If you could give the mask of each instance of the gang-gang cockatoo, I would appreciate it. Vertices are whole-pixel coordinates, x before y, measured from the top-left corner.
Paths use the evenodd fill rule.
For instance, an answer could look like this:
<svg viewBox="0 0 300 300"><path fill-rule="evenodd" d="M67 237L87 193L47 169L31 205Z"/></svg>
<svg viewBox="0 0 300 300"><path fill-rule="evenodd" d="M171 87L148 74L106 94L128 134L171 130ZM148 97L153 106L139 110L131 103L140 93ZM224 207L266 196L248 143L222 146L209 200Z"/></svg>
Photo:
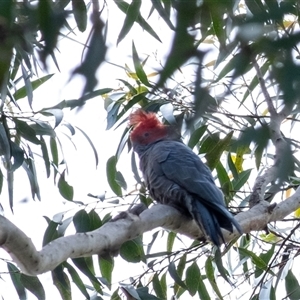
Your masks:
<svg viewBox="0 0 300 300"><path fill-rule="evenodd" d="M140 167L147 187L152 198L160 203L174 207L184 214L193 218L196 222L206 237L210 239L218 247L225 242L221 229L221 227L233 233L233 224L240 233L242 233L241 227L231 214L225 207L223 195L219 188L215 184L211 173L208 168L192 150L181 142L171 126L164 125L158 119L154 113L148 113L140 109L130 114L129 121L129 125L133 127L130 136L134 151L138 154L140 161Z"/></svg>

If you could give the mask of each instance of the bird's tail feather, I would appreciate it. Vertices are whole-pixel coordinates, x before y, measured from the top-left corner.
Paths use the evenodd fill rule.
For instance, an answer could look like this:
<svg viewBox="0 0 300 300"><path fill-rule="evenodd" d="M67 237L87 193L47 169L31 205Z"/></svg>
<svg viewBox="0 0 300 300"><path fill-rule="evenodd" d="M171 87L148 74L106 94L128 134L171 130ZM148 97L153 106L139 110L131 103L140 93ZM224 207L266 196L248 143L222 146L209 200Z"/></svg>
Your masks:
<svg viewBox="0 0 300 300"><path fill-rule="evenodd" d="M192 216L205 235L209 237L212 242L217 246L219 247L221 245L220 238L224 244L225 242L221 229L220 225L215 215L208 210L206 206L205 206L200 202L196 200L193 200L192 206L192 211L190 212Z"/></svg>
<svg viewBox="0 0 300 300"><path fill-rule="evenodd" d="M221 240L224 244L225 242L221 228L223 228L233 233L233 224L239 232L242 233L241 227L226 208L223 207L213 211L211 207L207 207L201 202L197 199L191 198L192 202L190 208L190 212L192 216L202 230L218 248L221 244Z"/></svg>

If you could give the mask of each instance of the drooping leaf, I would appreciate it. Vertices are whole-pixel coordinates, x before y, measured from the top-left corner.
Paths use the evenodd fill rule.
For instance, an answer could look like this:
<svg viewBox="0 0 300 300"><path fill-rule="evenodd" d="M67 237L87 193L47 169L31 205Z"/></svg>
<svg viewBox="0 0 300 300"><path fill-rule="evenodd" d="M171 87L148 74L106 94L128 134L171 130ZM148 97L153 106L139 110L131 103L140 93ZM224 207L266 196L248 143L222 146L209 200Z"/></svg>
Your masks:
<svg viewBox="0 0 300 300"><path fill-rule="evenodd" d="M77 233L91 231L91 227L90 220L89 216L85 209L80 209L73 217L73 222Z"/></svg>
<svg viewBox="0 0 300 300"><path fill-rule="evenodd" d="M162 299L167 299L167 296L165 288L163 286L162 282L160 281L157 273L155 273L152 279L153 288L157 296Z"/></svg>
<svg viewBox="0 0 300 300"><path fill-rule="evenodd" d="M168 252L172 252L173 247L176 236L176 233L172 231L171 230L168 234L167 243L167 250Z"/></svg>
<svg viewBox="0 0 300 300"><path fill-rule="evenodd" d="M170 275L174 280L177 284L185 289L187 289L187 288L185 284L180 277L176 269L174 262L170 262L169 266L168 267L168 271Z"/></svg>
<svg viewBox="0 0 300 300"><path fill-rule="evenodd" d="M57 228L59 224L60 223L55 222L51 220L48 224L48 225L45 231L43 239L42 246L44 246L51 242L52 241L58 238Z"/></svg>
<svg viewBox="0 0 300 300"><path fill-rule="evenodd" d="M98 259L101 273L103 277L107 280L109 289L111 289L112 279L112 274L114 267L114 259L112 256L108 255L104 256L106 257L99 257Z"/></svg>
<svg viewBox="0 0 300 300"><path fill-rule="evenodd" d="M122 245L120 248L120 254L122 258L128 262L137 263L144 260L145 255L144 252L141 238L139 237L138 237L133 240L128 241L122 244Z"/></svg>
<svg viewBox="0 0 300 300"><path fill-rule="evenodd" d="M186 270L186 280L185 280L187 288L191 296L194 296L197 292L199 288L200 275L200 271L198 266L196 262L193 262Z"/></svg>
<svg viewBox="0 0 300 300"><path fill-rule="evenodd" d="M208 165L210 169L214 169L220 160L220 158L224 151L226 150L230 143L233 135L233 131L232 131L228 134L227 134L225 138L218 141L218 143L214 145L210 151L206 153L205 158L206 156L207 161L207 165Z"/></svg>
<svg viewBox="0 0 300 300"><path fill-rule="evenodd" d="M60 124L63 119L64 115L63 111L60 109L52 109L48 108L50 109L45 109L40 111L40 113L46 116L47 116L51 115L55 117L55 124L54 128L55 128Z"/></svg>
<svg viewBox="0 0 300 300"><path fill-rule="evenodd" d="M170 15L165 7L163 7L162 2L159 0L151 0L153 6L162 18L164 20L171 30L175 30L175 28L170 19ZM167 4L165 3L165 5L166 6ZM165 1L163 1L163 2L167 2Z"/></svg>
<svg viewBox="0 0 300 300"><path fill-rule="evenodd" d="M50 162L48 150L46 143L43 137L41 135L40 137L40 142L42 154L42 157L44 161L46 172L47 178L49 178L50 174Z"/></svg>
<svg viewBox="0 0 300 300"><path fill-rule="evenodd" d="M31 172L32 176L32 187L33 197L34 199L36 195L39 201L40 200L41 200L39 184L38 183L38 178L35 165L35 160L33 154L30 147L28 145L28 149L29 159L26 160L28 166Z"/></svg>
<svg viewBox="0 0 300 300"><path fill-rule="evenodd" d="M102 290L101 285L97 278L95 277L94 272L93 270L92 272L90 265L89 267L90 262L88 261L91 259L87 258L83 258L83 257L81 258L73 258L72 260L75 265L83 274L87 276L93 285L96 290L97 291L101 293L102 293ZM92 261L91 262L92 264Z"/></svg>
<svg viewBox="0 0 300 300"><path fill-rule="evenodd" d="M195 130L192 134L190 138L188 144L188 148L189 146L192 150L194 148L199 141L201 137L202 137L205 132L207 128L207 125L204 125L200 127Z"/></svg>
<svg viewBox="0 0 300 300"><path fill-rule="evenodd" d="M117 196L121 196L122 195L122 191L120 185L117 183L116 178L116 174L117 170L116 169L116 165L117 161L115 156L112 156L107 162L106 168L107 178L109 184L112 190Z"/></svg>
<svg viewBox="0 0 300 300"><path fill-rule="evenodd" d="M79 30L83 33L86 29L87 23L87 9L84 0L72 0L72 5L74 17Z"/></svg>
<svg viewBox="0 0 300 300"><path fill-rule="evenodd" d="M72 300L72 296L71 289L70 281L67 275L63 270L62 264L58 266L51 272L53 283L55 285L59 292L63 300Z"/></svg>
<svg viewBox="0 0 300 300"><path fill-rule="evenodd" d="M28 299L27 298L26 293L24 286L21 281L20 276L21 278L21 274L19 270L20 269L17 269L15 265L9 262L7 262L8 271L14 286L19 297L19 299L24 300Z"/></svg>
<svg viewBox="0 0 300 300"><path fill-rule="evenodd" d="M102 222L100 218L98 213L93 209L88 213L88 214L90 222L90 230L94 230L100 228L102 226Z"/></svg>
<svg viewBox="0 0 300 300"><path fill-rule="evenodd" d="M223 298L220 291L215 279L214 270L212 262L212 258L210 257L208 257L205 263L205 269L207 278L209 281L214 291L220 299L221 300L223 300Z"/></svg>
<svg viewBox="0 0 300 300"><path fill-rule="evenodd" d="M22 273L20 276L20 280L24 287L32 293L38 298L36 299L42 300L46 299L45 291L40 281L37 276L29 276L25 274Z"/></svg>
<svg viewBox="0 0 300 300"><path fill-rule="evenodd" d="M60 176L59 179L58 184L58 188L61 195L61 196L65 198L66 200L71 201L73 200L74 192L74 188L70 185L68 183L65 178L65 169Z"/></svg>
<svg viewBox="0 0 300 300"><path fill-rule="evenodd" d="M27 140L32 143L36 144L40 144L40 142L38 138L36 136L37 134L35 130L31 126L27 124L27 122L22 121L16 118L14 120L16 127L16 129L21 138L23 138Z"/></svg>
<svg viewBox="0 0 300 300"><path fill-rule="evenodd" d="M11 154L9 140L6 130L2 123L0 121L0 155L4 155L5 158L8 159L10 158Z"/></svg>
<svg viewBox="0 0 300 300"><path fill-rule="evenodd" d="M90 297L87 291L86 287L77 271L76 271L74 267L67 262L64 262L64 266L68 271L71 277L73 282L78 288L86 299L89 299Z"/></svg>
<svg viewBox="0 0 300 300"><path fill-rule="evenodd" d="M300 299L300 286L298 281L296 277L290 269L285 279L285 284L287 295L290 300L293 300Z"/></svg>
<svg viewBox="0 0 300 300"><path fill-rule="evenodd" d="M13 165L12 163L11 170L12 172L19 168L23 164L24 160L24 153L23 149L22 149L15 143L11 141L10 140L11 151L11 155L13 158Z"/></svg>
<svg viewBox="0 0 300 300"><path fill-rule="evenodd" d="M137 7L141 1L142 0L137 0L137 1L133 6L133 8L131 8L131 13L126 22L127 14L127 12L129 8L130 4L122 0L114 0L114 1L120 10L126 14L126 17L121 31L118 38L118 43L126 36L132 26L131 22L134 21L138 23L141 27L156 39L161 42L161 40L153 29L141 15L141 14L137 12ZM134 19L135 14L136 18Z"/></svg>

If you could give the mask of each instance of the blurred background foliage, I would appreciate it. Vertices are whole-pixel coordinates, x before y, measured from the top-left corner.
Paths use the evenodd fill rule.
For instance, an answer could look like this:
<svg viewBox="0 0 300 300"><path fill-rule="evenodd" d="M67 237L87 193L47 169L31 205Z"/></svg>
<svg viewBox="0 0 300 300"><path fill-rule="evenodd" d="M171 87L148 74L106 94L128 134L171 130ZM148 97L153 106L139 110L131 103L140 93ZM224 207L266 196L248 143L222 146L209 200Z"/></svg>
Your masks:
<svg viewBox="0 0 300 300"><path fill-rule="evenodd" d="M265 199L269 201L287 198L299 184L298 134L300 81L299 24L299 2L291 0L224 0L151 0L113 1L55 0L19 1L0 1L0 152L2 160L0 176L0 192L6 179L10 206L13 210L14 172L22 167L27 173L33 198L40 199L39 182L35 165L36 156L42 157L48 178L52 176L62 196L69 201L73 200L73 187L65 180L68 169L63 156L64 145L60 141L60 127L66 127L70 138L79 131L83 135L93 150L97 166L98 154L93 142L85 132L64 120L64 109L80 109L88 100L97 97L103 101L107 116L107 130L115 129L127 122L128 113L138 107L157 113L165 123L177 126L186 144L206 160L225 196L226 203L234 213L247 209L252 185L256 177L273 164L276 158L272 144L274 140L270 127L272 120L266 98L270 98L277 114L285 114L281 129L285 142L285 155L275 179L267 187ZM141 237L126 243L120 248L120 256L127 262L143 264L146 271L140 275L112 290L114 263L113 256L97 257L101 277L95 275L95 261L91 258L72 259L73 265L66 261L52 272L53 280L63 299L72 299L70 280L74 282L84 298L99 299L134 299L176 299L182 296L209 299L216 296L220 299L241 298L258 299L300 299L299 272L290 266L297 261L299 238L297 234L299 211L284 222L282 226L274 224L264 232L244 236L227 247L222 257L218 251L212 255L210 247L206 243L193 242L186 250L173 250L174 242L181 239L171 232L155 231L147 246ZM161 58L161 67L146 73L148 57L141 53L133 40L131 49L132 67L125 65L127 80L120 79L118 88L98 88L97 70L104 64L109 47L107 43L107 26L117 22L104 13L112 4L125 15L115 44L121 44L136 26L143 28L145 44L154 40L164 43L161 32L155 31L152 16L156 15L165 25L165 31L174 37L166 59ZM80 74L85 82L80 99L62 100L55 105L35 111L33 103L33 92L53 76L47 72L50 63L59 68L55 53L59 48L58 39L69 35L75 30L82 32L89 30L82 61L73 71L73 75ZM101 217L92 209L81 209L71 218L58 221L47 219L48 224L43 244L63 235L69 224L74 223L77 232L89 231L100 227L112 217L110 213ZM128 196L126 179L117 166L123 150L131 150L128 127L120 137L120 142L115 154L107 162L107 179L117 202ZM20 299L25 299L27 289L39 299L45 299L44 289L37 277L29 277L19 273L14 265L8 261L8 268ZM142 183L134 154L130 160L137 185L132 203L140 201L148 206L152 203ZM167 235L166 247L156 254L150 250L161 235ZM89 279L89 286L82 281L83 274ZM280 293L278 287L281 282L284 286ZM70 25L70 21L76 24L75 29Z"/></svg>

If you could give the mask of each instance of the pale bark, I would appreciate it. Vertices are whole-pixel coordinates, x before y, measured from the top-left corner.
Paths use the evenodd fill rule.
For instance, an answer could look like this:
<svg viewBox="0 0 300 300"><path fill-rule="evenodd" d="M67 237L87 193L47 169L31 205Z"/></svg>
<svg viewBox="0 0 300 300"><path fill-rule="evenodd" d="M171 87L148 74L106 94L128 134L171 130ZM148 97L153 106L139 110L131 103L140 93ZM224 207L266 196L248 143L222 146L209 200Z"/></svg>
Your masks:
<svg viewBox="0 0 300 300"><path fill-rule="evenodd" d="M116 221L108 222L98 229L91 232L81 233L59 238L48 244L39 251L37 251L31 240L17 227L4 217L0 216L0 243L2 248L6 250L17 264L21 271L29 275L37 275L52 270L59 264L69 258L88 256L95 254L104 254L118 249L125 241L130 240L142 234L155 228L160 227L187 235L192 238L200 238L202 234L197 225L192 221L183 216L175 209L168 206L157 204L148 209L144 210L139 216L129 213L125 214ZM271 209L269 203L263 201L249 210L238 214L236 217L242 228L244 233L261 230L271 221L279 221L300 207L300 189L298 189L295 194ZM223 230L225 240L229 241L238 236L236 230L232 233Z"/></svg>

